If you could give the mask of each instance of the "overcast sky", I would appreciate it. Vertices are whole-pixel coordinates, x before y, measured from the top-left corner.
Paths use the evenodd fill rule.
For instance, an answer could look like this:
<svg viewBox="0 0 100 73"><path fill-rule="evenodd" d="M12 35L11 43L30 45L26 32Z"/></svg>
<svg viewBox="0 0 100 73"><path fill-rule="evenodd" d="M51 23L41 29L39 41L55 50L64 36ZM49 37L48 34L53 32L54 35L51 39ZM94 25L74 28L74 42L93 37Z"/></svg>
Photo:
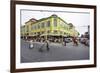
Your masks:
<svg viewBox="0 0 100 73"><path fill-rule="evenodd" d="M42 18L45 18L51 16L53 14L55 14L61 18L68 23L72 23L75 27L77 31L81 34L85 34L83 33L88 31L88 30L87 26L90 25L90 14L89 13L79 12L81 13L77 12L73 12L63 11L65 12L61 11L56 11L58 12L54 11L41 11L27 10L21 10L21 25L24 25L26 21L27 22L29 19L34 18L38 20Z"/></svg>

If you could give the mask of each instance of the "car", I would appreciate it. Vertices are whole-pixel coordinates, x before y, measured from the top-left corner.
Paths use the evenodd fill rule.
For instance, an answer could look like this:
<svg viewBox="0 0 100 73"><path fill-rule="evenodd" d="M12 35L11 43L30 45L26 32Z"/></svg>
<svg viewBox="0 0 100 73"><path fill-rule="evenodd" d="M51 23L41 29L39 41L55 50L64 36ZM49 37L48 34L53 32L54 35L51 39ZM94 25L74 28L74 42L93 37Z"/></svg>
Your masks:
<svg viewBox="0 0 100 73"><path fill-rule="evenodd" d="M90 46L90 40L87 40L86 42L86 46Z"/></svg>
<svg viewBox="0 0 100 73"><path fill-rule="evenodd" d="M85 46L89 46L89 39L87 38L80 38L80 43L84 44Z"/></svg>
<svg viewBox="0 0 100 73"><path fill-rule="evenodd" d="M65 42L68 43L72 42L72 39L70 38L65 38Z"/></svg>

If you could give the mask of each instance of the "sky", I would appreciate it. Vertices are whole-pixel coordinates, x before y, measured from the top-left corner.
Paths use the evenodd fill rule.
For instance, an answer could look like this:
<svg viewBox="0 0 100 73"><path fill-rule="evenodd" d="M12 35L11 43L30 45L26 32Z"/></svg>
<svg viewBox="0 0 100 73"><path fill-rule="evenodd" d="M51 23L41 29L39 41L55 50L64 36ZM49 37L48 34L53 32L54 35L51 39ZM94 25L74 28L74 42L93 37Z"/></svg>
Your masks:
<svg viewBox="0 0 100 73"><path fill-rule="evenodd" d="M48 10L50 11L46 10L42 11L44 10L40 11L42 10L21 10L21 25L24 25L26 21L27 22L29 19L34 18L38 20L42 18L45 18L51 16L52 14L56 14L57 16L61 18L68 23L72 23L75 27L77 31L81 34L83 34L88 31L88 27L86 26L90 25L90 13L88 12L77 12L63 11L52 11Z"/></svg>

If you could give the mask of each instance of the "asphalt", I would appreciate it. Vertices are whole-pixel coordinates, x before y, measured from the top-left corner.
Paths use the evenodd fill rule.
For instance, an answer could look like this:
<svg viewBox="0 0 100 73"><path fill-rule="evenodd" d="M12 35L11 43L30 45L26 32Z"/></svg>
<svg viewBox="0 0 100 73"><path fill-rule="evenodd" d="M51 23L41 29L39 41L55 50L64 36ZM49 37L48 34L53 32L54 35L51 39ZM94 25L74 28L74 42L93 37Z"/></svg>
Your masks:
<svg viewBox="0 0 100 73"><path fill-rule="evenodd" d="M32 43L34 44L34 48L30 49L29 46L29 42L27 42L23 40L21 40L21 63L36 62L40 62L55 61L67 61L71 60L69 61L74 60L88 60L89 58L89 47L88 47L84 45L79 43L79 45L78 46L74 46L72 43L71 41L71 43L67 43L66 46L61 45L63 44L53 43L49 43L49 47L50 49L51 50L47 51L47 48L45 43L36 42ZM42 52L38 50L41 48L42 50Z"/></svg>

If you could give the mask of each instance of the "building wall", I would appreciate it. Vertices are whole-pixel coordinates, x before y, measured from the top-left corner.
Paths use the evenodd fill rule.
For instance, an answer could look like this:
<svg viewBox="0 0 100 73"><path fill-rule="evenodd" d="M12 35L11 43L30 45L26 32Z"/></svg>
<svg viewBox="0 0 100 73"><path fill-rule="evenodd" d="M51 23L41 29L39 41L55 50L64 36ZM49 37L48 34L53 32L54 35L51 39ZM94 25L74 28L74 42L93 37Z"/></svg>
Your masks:
<svg viewBox="0 0 100 73"><path fill-rule="evenodd" d="M55 18L54 15L51 16L50 17L41 19L36 22L34 22L34 23L30 21L30 22L25 23L24 27L23 25L21 29L24 31L21 31L22 35L27 36L31 36L44 35L45 37L45 35L60 36L60 35L65 36L78 36L78 32L74 29L76 28L74 27L70 29L70 28L69 24L64 21L64 20L57 16Z"/></svg>
<svg viewBox="0 0 100 73"><path fill-rule="evenodd" d="M30 36L32 36L32 35L38 35L38 34L36 34L37 33L39 32L40 34L43 34L42 32L46 33L46 30L50 30L51 31L52 30L52 18L47 18L47 19L41 21L39 21L31 25L31 32L30 32ZM49 27L47 25L48 22L50 22L50 26ZM35 33L35 34L34 34Z"/></svg>

